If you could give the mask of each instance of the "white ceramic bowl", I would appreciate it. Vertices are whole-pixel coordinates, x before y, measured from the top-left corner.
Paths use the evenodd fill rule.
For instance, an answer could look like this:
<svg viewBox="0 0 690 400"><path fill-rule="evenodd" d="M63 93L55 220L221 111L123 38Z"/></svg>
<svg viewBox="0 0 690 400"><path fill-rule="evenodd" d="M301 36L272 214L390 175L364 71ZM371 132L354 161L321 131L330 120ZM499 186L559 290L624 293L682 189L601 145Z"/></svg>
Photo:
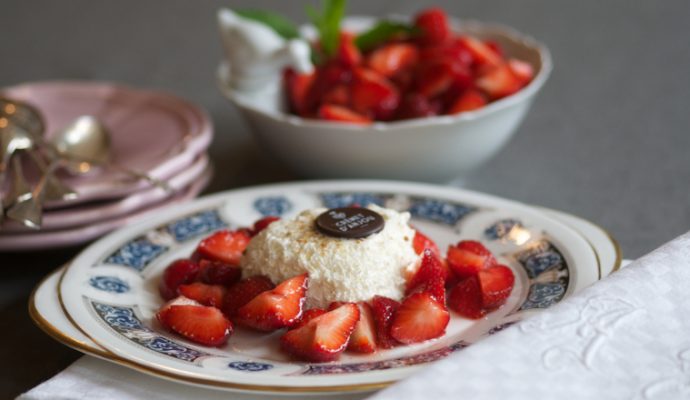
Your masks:
<svg viewBox="0 0 690 400"><path fill-rule="evenodd" d="M481 38L494 40L502 46L507 55L529 62L535 68L535 76L532 82L515 94L491 103L479 110L456 114L392 122L378 122L365 127L298 117L285 112L276 98L272 101L232 90L227 84L230 72L225 64L221 64L218 73L221 90L243 114L259 143L272 155L303 176L313 178L378 178L432 181L461 179L494 156L511 138L528 110L535 96L549 76L552 66L550 54L546 47L530 37L507 27L470 21L453 21L454 31L467 33ZM349 17L344 22L345 30L358 31L371 25L376 19L369 17ZM310 27L305 27L306 34L310 34Z"/></svg>

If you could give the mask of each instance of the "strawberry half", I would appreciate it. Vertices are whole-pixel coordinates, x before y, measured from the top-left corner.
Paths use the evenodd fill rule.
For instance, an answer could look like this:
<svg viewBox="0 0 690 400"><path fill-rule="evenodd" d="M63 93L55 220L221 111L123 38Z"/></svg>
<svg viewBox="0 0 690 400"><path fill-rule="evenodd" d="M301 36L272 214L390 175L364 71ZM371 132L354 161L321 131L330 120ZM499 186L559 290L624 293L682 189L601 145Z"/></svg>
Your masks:
<svg viewBox="0 0 690 400"><path fill-rule="evenodd" d="M433 253L431 249L425 249L423 252L420 266L412 278L407 284L406 295L416 291L427 292L433 295L436 299L442 303L445 301L445 282L447 278L447 271L442 265L440 261Z"/></svg>
<svg viewBox="0 0 690 400"><path fill-rule="evenodd" d="M362 60L362 56L360 51L358 47L354 44L355 35L349 32L341 32L340 37L339 46L337 54L338 61L339 61L344 65L351 68L356 66L360 64Z"/></svg>
<svg viewBox="0 0 690 400"><path fill-rule="evenodd" d="M194 342L210 346L219 346L225 343L233 330L232 324L217 308L191 304L180 304L170 303L163 306L155 316L162 325L171 330Z"/></svg>
<svg viewBox="0 0 690 400"><path fill-rule="evenodd" d="M497 52L479 39L469 36L462 36L459 40L462 45L471 53L475 62L478 67L488 66L492 67L500 65L502 63L502 59L500 55L496 53Z"/></svg>
<svg viewBox="0 0 690 400"><path fill-rule="evenodd" d="M339 84L331 89L324 95L323 100L323 104L328 104L337 105L345 107L349 107L351 102L350 99L350 91L347 85L343 84Z"/></svg>
<svg viewBox="0 0 690 400"><path fill-rule="evenodd" d="M353 331L346 350L358 353L371 353L375 352L377 348L376 341L376 327L371 306L365 302L358 302L357 305L359 309L359 319Z"/></svg>
<svg viewBox="0 0 690 400"><path fill-rule="evenodd" d="M487 94L491 99L498 99L512 94L518 91L522 86L522 82L516 76L508 65L505 63L490 69L482 74L480 76L476 81L476 86Z"/></svg>
<svg viewBox="0 0 690 400"><path fill-rule="evenodd" d="M305 311L303 313L299 320L292 326L292 330L303 326L313 319L322 315L328 311L320 308L313 308Z"/></svg>
<svg viewBox="0 0 690 400"><path fill-rule="evenodd" d="M532 65L527 62L516 59L509 59L508 64L511 70L515 76L520 82L522 87L523 86L530 82L534 76L534 69Z"/></svg>
<svg viewBox="0 0 690 400"><path fill-rule="evenodd" d="M414 24L422 31L421 41L425 44L431 44L445 41L445 40L450 38L452 34L445 11L437 7L433 7L422 11L416 16Z"/></svg>
<svg viewBox="0 0 690 400"><path fill-rule="evenodd" d="M426 97L418 93L412 92L413 93L408 93L404 96L398 109L396 112L396 118L401 119L408 119L419 118L438 115L441 110L441 106L440 102L430 100Z"/></svg>
<svg viewBox="0 0 690 400"><path fill-rule="evenodd" d="M228 289L222 308L224 314L230 317L234 317L236 314L238 309L245 305L261 293L272 289L276 286L266 276L259 275L247 278L235 284Z"/></svg>
<svg viewBox="0 0 690 400"><path fill-rule="evenodd" d="M201 282L212 285L220 285L227 287L237 282L241 277L241 268L237 266L228 264L220 261L215 261L204 259L199 260L200 271L198 277Z"/></svg>
<svg viewBox="0 0 690 400"><path fill-rule="evenodd" d="M313 362L335 361L346 348L352 332L359 318L359 309L354 303L348 303L311 320L303 326L287 331L280 339L283 350L300 359Z"/></svg>
<svg viewBox="0 0 690 400"><path fill-rule="evenodd" d="M306 291L308 283L308 274L305 273L289 279L283 282L270 291L266 291L260 294L243 306L237 310L236 320L243 325L261 331L270 331L290 326L294 324L301 316L304 302L306 298Z"/></svg>
<svg viewBox="0 0 690 400"><path fill-rule="evenodd" d="M453 246L449 246L447 253L447 262L449 267L456 275L460 279L474 275L486 268L496 265L497 263L490 251L479 242L468 240L464 240Z"/></svg>
<svg viewBox="0 0 690 400"><path fill-rule="evenodd" d="M200 257L212 260L224 262L233 265L238 265L243 252L247 246L251 238L250 234L245 230L242 229L233 231L225 230L218 231L207 237L200 242L196 250Z"/></svg>
<svg viewBox="0 0 690 400"><path fill-rule="evenodd" d="M390 119L397 107L400 101L400 96L399 92L393 84L380 74L372 70L364 68L357 68L354 73L353 82L351 87L352 103L354 110L364 115L372 115L375 119L382 120Z"/></svg>
<svg viewBox="0 0 690 400"><path fill-rule="evenodd" d="M251 234L252 236L256 236L258 234L272 223L276 221L280 220L280 217L274 216L268 216L258 220L254 223L252 228L251 230Z"/></svg>
<svg viewBox="0 0 690 400"><path fill-rule="evenodd" d="M491 310L495 309L504 304L511 293L514 285L515 278L511 269L504 265L498 265L479 272L478 277L481 288L483 305L486 309Z"/></svg>
<svg viewBox="0 0 690 400"><path fill-rule="evenodd" d="M372 310L376 328L376 336L377 344L380 348L387 349L397 346L399 344L390 334L390 328L393 316L400 305L398 301L382 296L375 296L371 301Z"/></svg>
<svg viewBox="0 0 690 400"><path fill-rule="evenodd" d="M425 249L429 249L438 259L441 259L441 253L436 243L428 237L418 230L415 230L415 235L413 241L413 247L416 253L421 254Z"/></svg>
<svg viewBox="0 0 690 400"><path fill-rule="evenodd" d="M315 73L305 74L300 74L288 67L284 72L284 78L285 90L287 97L289 107L292 112L298 115L305 116L308 110L307 96L315 78Z"/></svg>
<svg viewBox="0 0 690 400"><path fill-rule="evenodd" d="M405 43L394 43L379 48L375 50L368 56L367 61L368 67L385 77L390 77L417 63L419 59L419 50L413 45Z"/></svg>
<svg viewBox="0 0 690 400"><path fill-rule="evenodd" d="M177 290L180 285L190 283L196 279L200 269L199 265L191 260L187 259L180 259L172 262L165 270L159 283L159 291L162 297L166 300L170 300L174 298L178 295Z"/></svg>
<svg viewBox="0 0 690 400"><path fill-rule="evenodd" d="M431 293L415 293L405 298L395 314L391 325L390 332L391 336L401 343L408 344L421 342L439 337L444 334L450 318L449 314L443 303L438 301Z"/></svg>
<svg viewBox="0 0 690 400"><path fill-rule="evenodd" d="M371 123L371 119L363 115L357 113L345 107L332 104L324 104L319 108L318 113L319 117L326 120L342 122L361 125L367 125Z"/></svg>
<svg viewBox="0 0 690 400"><path fill-rule="evenodd" d="M467 278L461 281L450 290L447 301L448 307L462 316L472 319L478 319L486 315L486 310L483 305L483 297L479 280L476 275Z"/></svg>
<svg viewBox="0 0 690 400"><path fill-rule="evenodd" d="M479 91L475 89L468 89L455 100L451 106L448 112L450 114L454 114L462 112L475 110L484 107L488 102L485 96Z"/></svg>
<svg viewBox="0 0 690 400"><path fill-rule="evenodd" d="M194 300L203 305L219 308L222 306L227 290L225 287L218 285L210 285L199 282L195 282L193 283L179 286L178 291L179 294L188 298Z"/></svg>

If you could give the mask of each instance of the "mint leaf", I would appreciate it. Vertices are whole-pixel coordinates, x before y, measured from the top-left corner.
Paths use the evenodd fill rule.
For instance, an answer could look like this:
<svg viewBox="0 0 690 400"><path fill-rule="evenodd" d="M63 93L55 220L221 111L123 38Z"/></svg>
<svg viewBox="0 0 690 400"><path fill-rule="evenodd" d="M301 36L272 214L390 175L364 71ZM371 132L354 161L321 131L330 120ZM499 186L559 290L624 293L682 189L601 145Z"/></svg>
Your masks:
<svg viewBox="0 0 690 400"><path fill-rule="evenodd" d="M295 24L281 15L261 10L251 9L246 9L242 10L233 10L239 15L244 18L252 20L264 24L273 30L282 37L286 39L293 39L299 37L299 32Z"/></svg>
<svg viewBox="0 0 690 400"><path fill-rule="evenodd" d="M345 13L346 4L346 0L325 0L322 4L324 9L320 12L313 7L307 6L306 11L312 22L318 31L322 50L328 56L333 56L337 51L339 45L340 35L340 25Z"/></svg>
<svg viewBox="0 0 690 400"><path fill-rule="evenodd" d="M401 36L404 38L412 37L419 34L419 29L412 25L404 23L382 20L370 29L358 35L355 41L355 45L362 51L367 51L395 37Z"/></svg>

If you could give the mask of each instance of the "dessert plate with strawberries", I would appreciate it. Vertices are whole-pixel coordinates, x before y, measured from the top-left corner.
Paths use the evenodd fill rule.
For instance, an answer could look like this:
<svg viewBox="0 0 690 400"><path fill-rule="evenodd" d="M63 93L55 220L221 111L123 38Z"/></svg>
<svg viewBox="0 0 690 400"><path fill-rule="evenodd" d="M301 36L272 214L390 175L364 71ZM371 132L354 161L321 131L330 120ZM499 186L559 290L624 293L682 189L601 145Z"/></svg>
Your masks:
<svg viewBox="0 0 690 400"><path fill-rule="evenodd" d="M118 231L91 245L67 267L58 288L61 305L75 326L115 361L164 378L230 390L290 393L359 391L377 389L410 375L425 364L443 358L534 313L551 306L599 279L603 270L614 268L599 262L611 258L600 255L582 235L550 213L516 202L465 190L421 184L380 181L325 181L264 186L221 193L158 212L157 216Z"/></svg>

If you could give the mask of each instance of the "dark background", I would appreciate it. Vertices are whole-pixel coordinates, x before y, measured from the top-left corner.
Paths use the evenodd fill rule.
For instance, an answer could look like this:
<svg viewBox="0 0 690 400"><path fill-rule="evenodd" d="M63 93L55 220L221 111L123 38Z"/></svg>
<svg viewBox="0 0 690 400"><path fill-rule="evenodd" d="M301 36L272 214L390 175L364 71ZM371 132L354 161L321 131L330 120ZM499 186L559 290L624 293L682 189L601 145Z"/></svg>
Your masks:
<svg viewBox="0 0 690 400"><path fill-rule="evenodd" d="M686 1L564 1L374 1L350 0L349 14L410 14L430 4L441 5L456 17L503 23L542 40L552 51L555 70L514 139L489 165L466 182L468 188L566 211L589 219L607 228L620 241L625 258L637 258L690 228L690 23L690 4ZM217 173L207 193L259 183L298 179L270 161L252 142L248 129L232 106L218 93L214 73L222 54L215 25L215 10L221 6L267 8L304 22L303 1L122 0L114 1L84 0L60 1L2 0L0 7L0 87L30 81L56 79L107 80L170 91L198 103L211 113L216 127L216 137L210 151ZM0 358L4 363L0 377L0 398L10 398L46 379L80 355L52 341L30 322L26 310L28 293L44 274L69 260L79 249L21 254L0 253Z"/></svg>

